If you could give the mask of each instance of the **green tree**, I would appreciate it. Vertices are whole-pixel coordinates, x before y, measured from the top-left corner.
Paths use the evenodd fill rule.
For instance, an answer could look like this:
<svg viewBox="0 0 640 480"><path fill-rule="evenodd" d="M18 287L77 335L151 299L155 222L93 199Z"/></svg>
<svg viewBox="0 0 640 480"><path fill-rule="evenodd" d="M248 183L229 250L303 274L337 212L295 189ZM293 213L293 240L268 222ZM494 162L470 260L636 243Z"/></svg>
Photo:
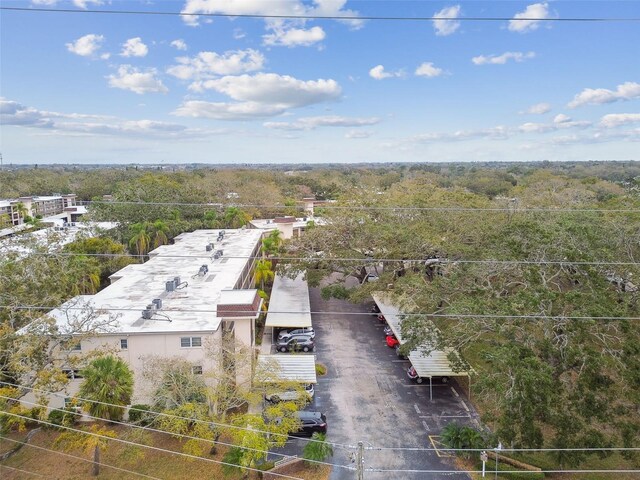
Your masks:
<svg viewBox="0 0 640 480"><path fill-rule="evenodd" d="M320 461L324 461L333 455L333 449L330 443L325 443L326 435L322 433L314 432L311 438L315 441L307 442L303 450L303 458L309 460ZM311 466L316 467L320 464L310 462Z"/></svg>
<svg viewBox="0 0 640 480"><path fill-rule="evenodd" d="M129 246L139 255L145 255L149 250L151 243L151 237L148 230L148 224L145 222L133 224L129 228L130 232L132 235L129 241Z"/></svg>
<svg viewBox="0 0 640 480"><path fill-rule="evenodd" d="M23 202L17 202L14 207L15 210L18 214L23 220L27 218L28 214L28 210L24 204Z"/></svg>
<svg viewBox="0 0 640 480"><path fill-rule="evenodd" d="M169 242L168 233L169 235L169 229L166 223L161 220L156 220L151 226L151 234L153 241L153 246L156 248Z"/></svg>
<svg viewBox="0 0 640 480"><path fill-rule="evenodd" d="M93 457L92 476L98 476L100 472L100 456L101 450L107 447L108 443L108 439L102 437L117 438L117 433L101 425L92 425L88 432L67 431L59 435L54 442L54 446L59 446L68 451L78 450L82 450L88 454L93 453Z"/></svg>
<svg viewBox="0 0 640 480"><path fill-rule="evenodd" d="M260 260L256 263L255 272L255 277L256 285L261 287L259 288L264 291L265 283L269 282L275 278L275 273L272 269L272 262L268 260Z"/></svg>
<svg viewBox="0 0 640 480"><path fill-rule="evenodd" d="M133 390L133 375L127 364L122 360L114 356L109 355L95 359L88 366L81 371L84 378L79 391L79 397L84 398L94 402L88 402L84 405L91 415L106 419L120 421L123 417L124 407L130 403Z"/></svg>
<svg viewBox="0 0 640 480"><path fill-rule="evenodd" d="M269 256L273 256L278 254L281 250L283 243L282 235L280 231L277 229L269 233L269 235L262 240L262 245L261 250L265 255Z"/></svg>

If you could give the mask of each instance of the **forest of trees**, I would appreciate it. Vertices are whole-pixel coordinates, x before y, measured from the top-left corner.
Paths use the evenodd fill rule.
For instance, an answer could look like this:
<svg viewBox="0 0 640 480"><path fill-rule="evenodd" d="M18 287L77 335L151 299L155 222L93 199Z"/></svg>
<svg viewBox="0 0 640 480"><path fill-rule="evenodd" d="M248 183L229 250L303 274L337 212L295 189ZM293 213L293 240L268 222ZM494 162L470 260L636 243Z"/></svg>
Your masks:
<svg viewBox="0 0 640 480"><path fill-rule="evenodd" d="M473 367L474 398L486 424L509 446L568 448L574 446L640 446L640 165L632 162L563 164L459 165L407 165L380 168L354 167L284 171L241 169L200 169L176 172L122 169L86 170L43 169L2 172L0 198L73 192L89 204L89 219L119 222L119 227L103 238L75 242L64 249L80 256L32 256L19 261L5 254L0 262L1 377L15 380L26 366L12 357L11 352L35 351L15 348L15 331L42 313L5 307L43 307L55 305L79 293L90 293L105 285L107 276L138 257L88 257L82 253L113 253L140 255L184 232L200 228L239 228L253 218L269 218L280 214L302 215L299 200L308 195L337 201L315 211L326 220L326 225L309 228L303 238L285 244L285 256L303 260L278 260L278 268L291 274L304 269L312 287L336 271L343 275L335 284L325 287L323 293L359 302L368 300L374 290L389 289L408 314L402 326L410 349L428 344L434 349L453 348L460 368ZM382 279L349 289L343 283L347 277L363 278L374 268ZM558 453L558 461L576 466L585 456L584 452ZM46 366L46 359L40 354L28 366ZM112 201L103 202L102 195L112 195Z"/></svg>

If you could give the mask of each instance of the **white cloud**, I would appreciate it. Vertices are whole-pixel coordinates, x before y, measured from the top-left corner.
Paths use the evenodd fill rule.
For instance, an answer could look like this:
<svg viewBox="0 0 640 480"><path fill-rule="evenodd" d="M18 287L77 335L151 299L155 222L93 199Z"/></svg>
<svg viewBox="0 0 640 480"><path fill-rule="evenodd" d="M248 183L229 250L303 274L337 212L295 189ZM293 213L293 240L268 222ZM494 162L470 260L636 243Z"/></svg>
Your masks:
<svg viewBox="0 0 640 480"><path fill-rule="evenodd" d="M0 98L0 117L3 125L7 125L43 129L56 134L64 134L112 136L163 139L176 139L202 137L223 133L223 130L206 130L189 128L183 125L149 120L125 120L110 116L73 113L49 112L25 106L17 102Z"/></svg>
<svg viewBox="0 0 640 480"><path fill-rule="evenodd" d="M188 49L187 45L184 40L180 39L176 39L170 43L170 45L178 50L185 51Z"/></svg>
<svg viewBox="0 0 640 480"><path fill-rule="evenodd" d="M287 29L279 28L274 28L273 33L264 35L263 40L264 45L273 46L284 46L288 47L305 46L310 46L325 39L326 35L324 31L321 27L315 26L307 30L296 28Z"/></svg>
<svg viewBox="0 0 640 480"><path fill-rule="evenodd" d="M443 69L434 66L433 62L423 62L415 71L415 75L420 76L424 76L430 78L441 76L444 72Z"/></svg>
<svg viewBox="0 0 640 480"><path fill-rule="evenodd" d="M640 123L640 113L621 113L617 114L607 114L602 117L599 125L606 128L612 128L624 125L635 123Z"/></svg>
<svg viewBox="0 0 640 480"><path fill-rule="evenodd" d="M548 103L540 103L532 105L525 111L519 113L523 114L543 114L547 113L552 110L551 109L551 105Z"/></svg>
<svg viewBox="0 0 640 480"><path fill-rule="evenodd" d="M459 4L454 6L446 7L439 11L433 14L434 17L438 17L441 19L433 20L433 25L437 36L447 36L452 34L457 31L460 26L460 22L455 20L445 20L444 18L456 19L460 16L461 8Z"/></svg>
<svg viewBox="0 0 640 480"><path fill-rule="evenodd" d="M286 111L286 106L280 105L272 105L255 102L226 103L220 102L216 103L203 101L186 101L177 108L172 114L183 117L206 118L220 120L252 120L279 115Z"/></svg>
<svg viewBox="0 0 640 480"><path fill-rule="evenodd" d="M242 50L228 51L222 54L214 52L200 52L194 57L180 57L176 58L178 65L171 66L167 69L167 73L183 80L194 80L206 79L222 75L231 75L249 72L259 70L263 68L265 61L264 55L257 51L252 49Z"/></svg>
<svg viewBox="0 0 640 480"><path fill-rule="evenodd" d="M350 139L361 139L368 138L372 136L372 133L367 131L355 130L351 130L345 134L345 138Z"/></svg>
<svg viewBox="0 0 640 480"><path fill-rule="evenodd" d="M342 16L358 16L358 12L343 8L347 0L316 0L311 4L306 4L301 0L273 0L269 1L259 0L187 0L181 13L190 14L182 17L185 23L193 26L198 25L199 19L197 14L213 14L218 13L232 15L288 15L299 16L308 15L341 17ZM354 19L341 20L354 28L360 28L363 24L362 20ZM299 20L298 24L304 24L305 20ZM270 25L271 21L267 18L266 23Z"/></svg>
<svg viewBox="0 0 640 480"><path fill-rule="evenodd" d="M535 57L535 52L529 52L525 53L521 52L506 52L500 55L489 55L487 56L483 55L477 56L472 58L472 62L476 65L499 64L506 64L509 60L513 60L516 62L522 62L525 60L530 59Z"/></svg>
<svg viewBox="0 0 640 480"><path fill-rule="evenodd" d="M271 129L285 130L290 131L312 130L321 127L357 127L374 125L380 122L380 117L359 118L338 116L317 116L315 117L304 117L292 122L265 122L264 126Z"/></svg>
<svg viewBox="0 0 640 480"><path fill-rule="evenodd" d="M119 55L126 57L143 57L147 55L148 51L148 47L142 41L140 37L135 37L127 40L122 46L122 51Z"/></svg>
<svg viewBox="0 0 640 480"><path fill-rule="evenodd" d="M563 129L578 128L586 128L592 125L592 123L588 121L574 121L568 116L562 113L555 116L552 123L536 123L530 122L523 124L518 127L518 131L525 133L544 133Z"/></svg>
<svg viewBox="0 0 640 480"><path fill-rule="evenodd" d="M404 77L404 71L400 70L393 72L386 72L383 65L378 65L370 69L369 73L370 77L371 77L377 80L381 80L386 78L397 77Z"/></svg>
<svg viewBox="0 0 640 480"><path fill-rule="evenodd" d="M119 65L117 75L110 75L106 78L109 80L109 87L118 88L131 91L138 94L153 93L167 93L168 89L163 84L160 80L156 78L157 70L152 68L145 71L142 71L130 65Z"/></svg>
<svg viewBox="0 0 640 480"><path fill-rule="evenodd" d="M516 20L519 19L543 19L550 18L548 8L548 4L546 3L538 3L527 6L525 10L514 15L513 19L509 21L508 29L513 32L523 33L532 32L539 28L540 20Z"/></svg>
<svg viewBox="0 0 640 480"><path fill-rule="evenodd" d="M497 126L488 129L470 130L461 130L451 133L443 133L437 132L418 135L411 137L408 141L415 143L455 142L480 138L484 138L496 140L503 140L509 138L512 132L510 128L505 126Z"/></svg>
<svg viewBox="0 0 640 480"><path fill-rule="evenodd" d="M575 96L573 100L568 105L569 108L574 108L588 104L595 105L615 102L621 100L628 100L636 98L640 98L640 83L632 82L626 82L616 87L618 88L614 91L602 88L596 89L587 88Z"/></svg>
<svg viewBox="0 0 640 480"><path fill-rule="evenodd" d="M553 122L557 124L560 123L566 123L571 121L571 117L568 116L568 115L560 113L554 117Z"/></svg>
<svg viewBox="0 0 640 480"><path fill-rule="evenodd" d="M233 32L233 38L237 40L241 39L246 37L246 33L240 28L235 28Z"/></svg>
<svg viewBox="0 0 640 480"><path fill-rule="evenodd" d="M73 42L65 44L69 51L80 56L89 57L94 55L100 48L105 39L104 36L95 34L89 34L79 38Z"/></svg>
<svg viewBox="0 0 640 480"><path fill-rule="evenodd" d="M322 79L305 81L286 75L281 75L270 73L259 73L255 75L227 76L217 79L201 82L198 87L204 89L211 89L227 95L235 100L245 102L257 102L262 104L281 105L292 108L304 106L322 102L336 100L340 97L341 89L338 83L331 79Z"/></svg>
<svg viewBox="0 0 640 480"><path fill-rule="evenodd" d="M77 7L83 9L87 9L89 4L93 6L98 6L103 4L104 2L101 0L73 0L73 4Z"/></svg>

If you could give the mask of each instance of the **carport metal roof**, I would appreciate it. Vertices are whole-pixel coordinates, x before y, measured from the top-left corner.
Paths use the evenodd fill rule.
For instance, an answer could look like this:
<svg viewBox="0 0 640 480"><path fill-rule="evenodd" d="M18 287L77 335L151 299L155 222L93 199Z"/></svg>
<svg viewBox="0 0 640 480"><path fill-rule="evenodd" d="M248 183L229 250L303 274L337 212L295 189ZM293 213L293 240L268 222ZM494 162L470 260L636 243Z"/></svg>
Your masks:
<svg viewBox="0 0 640 480"><path fill-rule="evenodd" d="M408 356L418 375L423 378L430 378L436 376L468 376L468 372L458 372L454 371L447 357L447 352L438 350L434 351L427 355L419 349L410 352ZM392 301L389 295L380 292L372 294L373 298L399 342L403 345L404 341L401 335L401 330L400 326L402 319L400 310L392 304Z"/></svg>
<svg viewBox="0 0 640 480"><path fill-rule="evenodd" d="M303 273L294 279L279 275L275 277L265 324L266 327L282 327L293 328L312 327L310 310L309 291L308 284L303 278Z"/></svg>
<svg viewBox="0 0 640 480"><path fill-rule="evenodd" d="M315 364L315 355L297 354L274 354L264 355L260 354L258 357L258 372L265 372L257 375L271 376L270 371L273 371L273 376L283 380L294 381L299 381L302 383L317 383Z"/></svg>

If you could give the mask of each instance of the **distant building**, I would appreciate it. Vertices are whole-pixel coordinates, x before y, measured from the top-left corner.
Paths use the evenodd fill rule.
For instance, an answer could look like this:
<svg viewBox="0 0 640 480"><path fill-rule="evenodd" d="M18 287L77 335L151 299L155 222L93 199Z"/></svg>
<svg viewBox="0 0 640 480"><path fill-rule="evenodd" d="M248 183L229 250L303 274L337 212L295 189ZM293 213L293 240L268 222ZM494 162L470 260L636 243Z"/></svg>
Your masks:
<svg viewBox="0 0 640 480"><path fill-rule="evenodd" d="M222 344L224 331L237 342L251 348L255 346L255 322L262 305L262 300L254 286L254 268L259 256L263 231L239 228L235 230L201 230L182 234L175 238L175 244L162 246L149 253L150 258L146 263L129 265L110 276L111 285L94 295L77 296L48 314L56 321L60 332L70 331L70 325L89 319L92 326L109 325L95 332L90 328L91 334L78 337L80 341L75 350L86 352L107 347L128 363L134 374L134 403L152 403L152 388L143 380L142 371L146 360L152 356L169 358L178 357L191 362L195 374L204 374L220 367L207 353L207 346ZM70 365L61 365L73 379L67 389L69 394L77 393L81 380L76 377L80 370ZM238 380L249 378L251 371L236 371ZM62 406L63 400L52 396L51 407Z"/></svg>
<svg viewBox="0 0 640 480"><path fill-rule="evenodd" d="M51 217L58 215L65 214L69 222L75 222L79 216L86 212L85 207L76 205L76 194L67 194L65 195L39 196L27 196L16 199L8 199L0 200L0 215L7 215L12 225L17 226L23 224L26 216L42 218Z"/></svg>

